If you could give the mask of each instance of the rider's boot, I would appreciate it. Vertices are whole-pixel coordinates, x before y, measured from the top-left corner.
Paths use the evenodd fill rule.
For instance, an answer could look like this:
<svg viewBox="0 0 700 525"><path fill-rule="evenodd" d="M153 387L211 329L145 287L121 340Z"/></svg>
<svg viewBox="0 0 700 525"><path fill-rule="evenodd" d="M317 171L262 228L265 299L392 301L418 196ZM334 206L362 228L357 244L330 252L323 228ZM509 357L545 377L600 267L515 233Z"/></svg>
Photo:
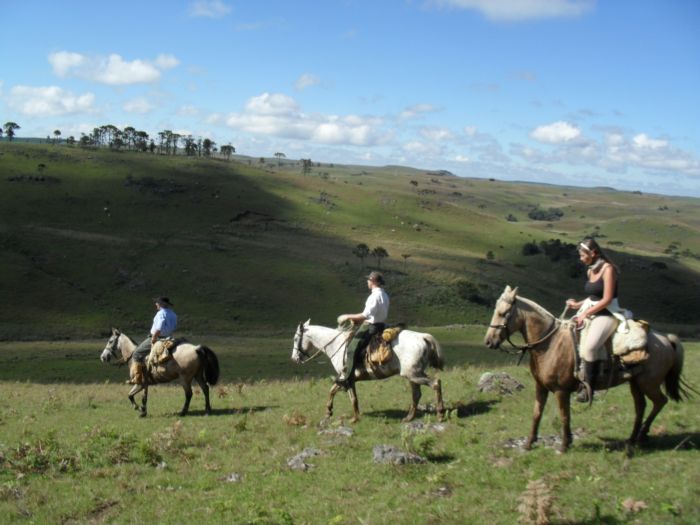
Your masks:
<svg viewBox="0 0 700 525"><path fill-rule="evenodd" d="M599 361L590 362L583 359L582 363L583 379L580 386L576 399L579 402L588 403L592 403L594 392L594 386L599 366Z"/></svg>
<svg viewBox="0 0 700 525"><path fill-rule="evenodd" d="M144 376L145 368L145 364L141 362L133 360L130 365L130 378L127 382L127 384L137 385L138 384L145 384L145 374Z"/></svg>

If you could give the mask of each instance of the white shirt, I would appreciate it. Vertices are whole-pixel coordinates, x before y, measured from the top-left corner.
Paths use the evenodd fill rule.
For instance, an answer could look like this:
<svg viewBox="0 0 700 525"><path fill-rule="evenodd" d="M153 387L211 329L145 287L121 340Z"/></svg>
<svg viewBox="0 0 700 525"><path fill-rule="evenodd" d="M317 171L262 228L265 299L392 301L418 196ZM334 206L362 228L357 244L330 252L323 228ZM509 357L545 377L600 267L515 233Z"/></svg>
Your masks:
<svg viewBox="0 0 700 525"><path fill-rule="evenodd" d="M177 316L170 308L160 308L153 319L153 324L150 332L152 336L158 331L160 331L160 337L169 337L175 330L177 326Z"/></svg>
<svg viewBox="0 0 700 525"><path fill-rule="evenodd" d="M373 288L366 302L362 315L371 323L381 323L385 322L388 316L389 306L390 303L388 294L384 290L382 287Z"/></svg>

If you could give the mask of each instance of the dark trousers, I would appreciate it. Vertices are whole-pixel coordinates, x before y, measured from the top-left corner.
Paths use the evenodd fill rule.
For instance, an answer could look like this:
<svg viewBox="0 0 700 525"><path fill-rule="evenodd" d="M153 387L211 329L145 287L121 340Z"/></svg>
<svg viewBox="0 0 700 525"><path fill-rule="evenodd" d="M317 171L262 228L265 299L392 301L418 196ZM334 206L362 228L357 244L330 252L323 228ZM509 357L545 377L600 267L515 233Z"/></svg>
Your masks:
<svg viewBox="0 0 700 525"><path fill-rule="evenodd" d="M385 323L374 323L362 327L355 335L348 345L343 370L341 374L341 379L346 379L350 378L357 364L361 362L362 352L367 346L374 335L382 332L385 328Z"/></svg>

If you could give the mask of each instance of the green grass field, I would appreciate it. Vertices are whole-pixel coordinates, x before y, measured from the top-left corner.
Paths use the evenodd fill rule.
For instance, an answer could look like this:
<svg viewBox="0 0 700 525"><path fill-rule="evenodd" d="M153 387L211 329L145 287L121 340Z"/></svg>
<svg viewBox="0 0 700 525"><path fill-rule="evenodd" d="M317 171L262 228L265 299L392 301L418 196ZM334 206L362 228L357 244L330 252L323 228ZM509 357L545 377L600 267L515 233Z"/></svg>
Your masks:
<svg viewBox="0 0 700 525"><path fill-rule="evenodd" d="M443 341L449 366L440 375L450 416L444 426L415 430L401 423L410 399L410 389L400 377L357 385L363 415L348 437L332 432L347 425L351 412L347 395L338 394L333 419L323 422L325 401L331 382L329 365L320 361L300 366L290 363L291 338L221 338L210 341L222 360L222 382L212 389L214 414L204 418L202 397L197 388L190 417L177 417L184 396L179 386L158 386L150 389L148 418L138 418L126 399L125 369L104 365L97 360L104 341L1 344L0 393L0 515L3 523L210 523L271 524L516 523L523 514L518 508L524 497L531 506L546 505L544 492L524 496L529 483L539 480L551 495L550 522L562 524L697 524L700 518L697 502L700 492L700 402L697 397L682 403L669 403L657 420L648 446L626 451L622 443L631 430L633 408L626 386L601 394L590 409L578 404L573 409L574 445L564 456L544 444L559 432L558 411L551 399L540 427L545 442L529 453L508 445L528 434L534 392L533 382L525 366L516 367L511 356L481 349L482 326L430 329ZM526 386L514 395L482 394L476 386L483 371L506 371ZM373 449L382 444L425 456L428 463L413 465L384 465L373 462ZM686 343L685 377L693 380L700 374L700 344ZM313 467L305 472L291 469L286 462L309 447L321 454L304 460ZM425 390L422 402L427 411L416 420L425 425L436 424L432 392Z"/></svg>

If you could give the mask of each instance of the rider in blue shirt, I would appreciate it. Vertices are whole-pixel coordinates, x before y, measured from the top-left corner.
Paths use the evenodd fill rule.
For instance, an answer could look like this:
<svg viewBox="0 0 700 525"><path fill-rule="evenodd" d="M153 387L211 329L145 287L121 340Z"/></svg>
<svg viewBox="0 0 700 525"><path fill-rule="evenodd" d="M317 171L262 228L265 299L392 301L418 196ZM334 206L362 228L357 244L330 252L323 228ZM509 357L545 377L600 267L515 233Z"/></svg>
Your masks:
<svg viewBox="0 0 700 525"><path fill-rule="evenodd" d="M134 363L133 377L130 383L135 384L139 384L143 382L144 378L143 374L145 366L144 361L149 354L152 346L156 341L170 337L177 327L177 316L172 309L173 305L167 297L154 298L154 302L157 309L157 313L154 317L149 336L140 343L132 355L132 359Z"/></svg>

